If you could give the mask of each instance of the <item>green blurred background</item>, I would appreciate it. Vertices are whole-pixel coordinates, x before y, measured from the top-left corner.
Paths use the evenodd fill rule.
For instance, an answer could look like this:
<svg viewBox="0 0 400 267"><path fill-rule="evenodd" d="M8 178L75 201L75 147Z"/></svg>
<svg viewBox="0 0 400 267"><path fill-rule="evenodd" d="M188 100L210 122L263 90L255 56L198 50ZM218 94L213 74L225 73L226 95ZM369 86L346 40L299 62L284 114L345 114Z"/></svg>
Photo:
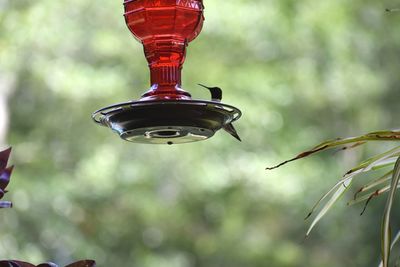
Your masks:
<svg viewBox="0 0 400 267"><path fill-rule="evenodd" d="M302 220L318 198L353 164L382 148L374 146L342 153L328 153L295 163L271 172L264 169L325 139L358 134L374 130L398 127L400 68L400 14L384 12L385 8L399 6L400 2L370 0L336 1L257 0L205 1L205 24L201 35L189 45L183 76L183 85L195 98L209 99L209 93L195 84L200 83L224 88L224 102L240 107L244 115L235 125L243 140L241 144L223 131L204 142L172 146L155 146L126 143L107 129L95 125L89 117L94 110L115 103L138 98L148 87L149 74L141 45L134 40L124 24L122 0L97 1L81 0L0 0L0 147L13 146L12 162L16 167L6 198L14 201L14 209L0 211L0 259L12 258L34 262L54 261L61 265L78 259L94 258L100 266L174 267L305 266L310 267L375 266L379 261L380 248L379 239L381 209L384 199L373 202L363 217L358 216L363 206L346 207L345 199L321 223L307 240L303 240L308 223ZM399 215L393 222L400 223Z"/></svg>

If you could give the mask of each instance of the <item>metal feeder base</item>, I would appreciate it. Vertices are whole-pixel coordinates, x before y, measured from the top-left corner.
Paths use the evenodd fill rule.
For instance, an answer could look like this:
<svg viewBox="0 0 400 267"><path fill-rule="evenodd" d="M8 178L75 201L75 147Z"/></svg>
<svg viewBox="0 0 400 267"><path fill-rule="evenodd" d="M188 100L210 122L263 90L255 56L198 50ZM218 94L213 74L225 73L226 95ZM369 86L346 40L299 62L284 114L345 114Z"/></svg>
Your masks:
<svg viewBox="0 0 400 267"><path fill-rule="evenodd" d="M213 101L193 100L167 100L165 101L155 100L153 101L139 101L122 103L103 108L93 113L92 118L97 123L110 128L119 134L121 138L131 142L154 144L176 144L192 142L204 140L213 136L216 132L226 125L235 121L240 118L241 114L240 110L232 106Z"/></svg>

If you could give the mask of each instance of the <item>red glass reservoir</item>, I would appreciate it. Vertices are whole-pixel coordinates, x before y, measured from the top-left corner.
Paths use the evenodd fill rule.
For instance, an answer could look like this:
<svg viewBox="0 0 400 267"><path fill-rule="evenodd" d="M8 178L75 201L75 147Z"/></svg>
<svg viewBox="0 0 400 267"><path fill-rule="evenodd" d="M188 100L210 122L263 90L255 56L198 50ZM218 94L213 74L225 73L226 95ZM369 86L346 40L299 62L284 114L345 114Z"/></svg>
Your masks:
<svg viewBox="0 0 400 267"><path fill-rule="evenodd" d="M126 23L129 29L134 35L144 46L144 52L149 65L151 77L151 89L143 95L141 100L170 100L191 99L190 94L181 88L181 73L183 64L185 60L186 48L189 42L196 38L201 31L204 19L203 14L204 7L202 0L125 0L124 2Z"/></svg>
<svg viewBox="0 0 400 267"><path fill-rule="evenodd" d="M123 139L131 142L151 144L178 144L205 140L211 137L222 128L239 140L240 139L232 123L240 118L242 112L233 106L222 103L222 90L217 87L207 87L211 94L211 100L192 100L190 94L181 88L181 73L188 43L197 37L202 28L204 19L203 14L204 7L202 0L124 0L125 14L125 20L129 29L133 34L144 46L144 52L150 69L151 87L138 101L131 101L115 104L98 110L92 114L93 120L100 125L106 126L116 132ZM213 97L215 89L219 92L218 97Z"/></svg>

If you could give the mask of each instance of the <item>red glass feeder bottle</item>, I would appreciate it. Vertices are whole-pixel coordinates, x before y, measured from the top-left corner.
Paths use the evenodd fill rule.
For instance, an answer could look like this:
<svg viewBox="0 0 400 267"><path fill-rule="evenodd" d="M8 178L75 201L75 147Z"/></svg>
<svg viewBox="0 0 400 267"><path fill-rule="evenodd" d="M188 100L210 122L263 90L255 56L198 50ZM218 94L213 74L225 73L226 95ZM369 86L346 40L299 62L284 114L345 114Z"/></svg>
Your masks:
<svg viewBox="0 0 400 267"><path fill-rule="evenodd" d="M133 34L144 46L144 52L150 69L151 87L138 101L131 101L106 107L94 112L92 116L95 122L108 127L119 134L121 138L132 142L156 144L177 144L204 140L213 136L215 132L223 128L240 140L232 125L241 115L240 110L232 106L220 103L222 93L219 88L209 88L212 94L212 101L193 100L190 94L181 88L181 73L188 43L196 38L202 29L204 19L203 12L204 8L202 0L124 0L126 25Z"/></svg>

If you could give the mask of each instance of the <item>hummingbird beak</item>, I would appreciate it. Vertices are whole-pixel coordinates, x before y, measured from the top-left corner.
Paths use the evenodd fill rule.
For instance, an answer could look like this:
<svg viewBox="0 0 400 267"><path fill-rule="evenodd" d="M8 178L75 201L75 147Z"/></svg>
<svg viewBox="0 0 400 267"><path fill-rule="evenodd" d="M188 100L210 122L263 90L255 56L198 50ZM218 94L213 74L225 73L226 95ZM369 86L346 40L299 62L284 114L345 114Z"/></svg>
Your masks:
<svg viewBox="0 0 400 267"><path fill-rule="evenodd" d="M202 84L197 84L200 86L210 90L210 87L206 86Z"/></svg>

